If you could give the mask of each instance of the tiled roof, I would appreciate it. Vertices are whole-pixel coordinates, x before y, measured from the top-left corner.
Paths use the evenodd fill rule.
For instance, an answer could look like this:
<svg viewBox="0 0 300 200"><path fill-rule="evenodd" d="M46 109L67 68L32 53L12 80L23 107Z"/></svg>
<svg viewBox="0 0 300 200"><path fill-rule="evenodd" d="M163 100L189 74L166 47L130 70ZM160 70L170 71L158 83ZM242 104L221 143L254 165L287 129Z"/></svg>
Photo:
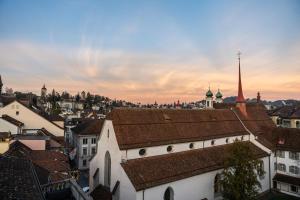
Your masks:
<svg viewBox="0 0 300 200"><path fill-rule="evenodd" d="M0 187L1 199L14 200L12 199L25 200L43 200L44 198L32 165L29 160L13 157L0 156Z"/></svg>
<svg viewBox="0 0 300 200"><path fill-rule="evenodd" d="M104 121L103 119L91 119L93 120L89 120L83 121L84 122L78 124L76 127L72 128L72 131L77 134L80 135L100 135L100 134Z"/></svg>
<svg viewBox="0 0 300 200"><path fill-rule="evenodd" d="M160 145L173 143L188 142L200 140L248 134L248 133L242 125L234 113L234 112L228 109L202 110L183 110L161 109L126 109L122 108L120 109L115 109L110 113L108 114L107 119L112 120L117 139L120 149L126 149Z"/></svg>
<svg viewBox="0 0 300 200"><path fill-rule="evenodd" d="M97 200L97 199L101 200L99 199L104 200L112 200L112 194L108 191L110 190L101 185L98 185L90 194L93 198L93 199Z"/></svg>
<svg viewBox="0 0 300 200"><path fill-rule="evenodd" d="M292 119L293 118L300 119L300 107L296 106L283 106L281 107L276 109L269 115L274 116L278 116L282 118Z"/></svg>
<svg viewBox="0 0 300 200"><path fill-rule="evenodd" d="M278 173L274 176L273 180L274 180L285 183L291 184L296 186L300 186L300 178L289 176L281 174L278 174Z"/></svg>
<svg viewBox="0 0 300 200"><path fill-rule="evenodd" d="M277 128L272 131L272 141L273 143L276 147L276 149L285 150L289 151L300 152L300 131L299 129L291 128Z"/></svg>
<svg viewBox="0 0 300 200"><path fill-rule="evenodd" d="M55 180L57 180L58 175L56 174L68 173L70 170L70 166L68 161L68 157L62 153L57 151L39 150L32 150L20 142L19 141L15 141L15 142L11 144L9 150L4 154L7 155L22 158L27 159L31 161L37 166L43 169L44 170L40 170L36 171L39 172L43 174L45 174L45 170L49 172L48 175L56 177ZM70 178L69 174L64 176ZM39 178L43 176L39 174L38 174ZM62 174L60 177L64 177Z"/></svg>
<svg viewBox="0 0 300 200"><path fill-rule="evenodd" d="M205 148L163 155L135 159L129 160L121 164L131 182L137 191L163 184L179 180L201 174L223 168L223 164L226 156L226 152L227 152L231 145L225 145ZM268 154L253 144L249 142L245 142L250 146L250 148L257 157L263 157L268 156Z"/></svg>
<svg viewBox="0 0 300 200"><path fill-rule="evenodd" d="M24 123L19 121L18 120L14 118L9 116L9 115L4 114L3 116L2 114L2 119L6 120L7 121L12 124L14 124L14 125L19 127L24 126Z"/></svg>

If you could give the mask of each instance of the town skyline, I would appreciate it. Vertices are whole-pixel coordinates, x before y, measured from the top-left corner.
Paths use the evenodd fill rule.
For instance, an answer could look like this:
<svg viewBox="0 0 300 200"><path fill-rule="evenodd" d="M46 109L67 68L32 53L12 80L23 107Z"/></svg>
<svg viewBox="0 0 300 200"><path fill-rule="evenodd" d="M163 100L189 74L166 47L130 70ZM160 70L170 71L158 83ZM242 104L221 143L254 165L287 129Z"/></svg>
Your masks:
<svg viewBox="0 0 300 200"><path fill-rule="evenodd" d="M224 96L237 96L238 61L236 54L239 48L242 52L241 61L242 78L245 98L254 98L259 90L264 100L290 99L300 99L299 91L300 87L300 28L298 24L300 3L296 1L280 2L265 1L223 2L190 1L189 5L176 1L172 4L157 1L128 3L102 2L87 3L79 1L62 1L46 4L11 1L2 1L0 8L0 25L3 29L0 33L0 69L4 85L17 91L40 93L40 89L45 82L48 91L54 89L60 92L67 91L74 95L84 90L112 98L144 103L170 103L178 99L184 103L203 99L209 86L215 94L219 87ZM116 14L112 16L107 10Z"/></svg>

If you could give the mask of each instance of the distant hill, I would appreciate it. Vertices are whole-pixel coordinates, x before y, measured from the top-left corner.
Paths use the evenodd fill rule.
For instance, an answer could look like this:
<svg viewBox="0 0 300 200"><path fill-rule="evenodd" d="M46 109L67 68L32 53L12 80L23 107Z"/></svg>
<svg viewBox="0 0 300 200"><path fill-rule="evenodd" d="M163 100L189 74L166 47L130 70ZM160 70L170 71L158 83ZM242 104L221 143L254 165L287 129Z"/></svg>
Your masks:
<svg viewBox="0 0 300 200"><path fill-rule="evenodd" d="M271 105L275 107L280 107L286 105L298 105L298 106L300 105L300 101L299 100L289 99L287 100L283 100L267 101L263 100L262 103L266 105L267 104ZM236 96L229 96L231 97L227 97L223 99L224 103L235 103ZM254 99L246 99L247 102L256 102L256 98L252 98Z"/></svg>

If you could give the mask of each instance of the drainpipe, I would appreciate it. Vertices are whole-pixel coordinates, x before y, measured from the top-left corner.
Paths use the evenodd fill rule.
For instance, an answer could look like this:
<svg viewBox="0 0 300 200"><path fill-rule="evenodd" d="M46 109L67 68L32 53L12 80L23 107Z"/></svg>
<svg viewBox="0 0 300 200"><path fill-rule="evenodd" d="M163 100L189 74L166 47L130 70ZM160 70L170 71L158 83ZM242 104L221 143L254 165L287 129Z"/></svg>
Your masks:
<svg viewBox="0 0 300 200"><path fill-rule="evenodd" d="M271 155L273 154L270 154L269 157L269 188L271 192Z"/></svg>

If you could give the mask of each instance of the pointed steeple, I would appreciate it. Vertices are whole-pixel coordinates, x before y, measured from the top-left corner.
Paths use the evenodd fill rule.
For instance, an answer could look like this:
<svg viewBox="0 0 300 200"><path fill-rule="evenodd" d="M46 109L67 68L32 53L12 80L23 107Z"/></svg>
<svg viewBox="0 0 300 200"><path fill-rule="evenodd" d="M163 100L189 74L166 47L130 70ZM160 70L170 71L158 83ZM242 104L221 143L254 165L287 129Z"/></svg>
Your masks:
<svg viewBox="0 0 300 200"><path fill-rule="evenodd" d="M0 96L2 93L2 89L3 85L1 77L1 74L0 77Z"/></svg>
<svg viewBox="0 0 300 200"><path fill-rule="evenodd" d="M240 58L241 52L238 52L239 68L239 76L238 91L238 95L236 99L236 103L245 103L245 99L243 95L242 85L241 76L240 62Z"/></svg>

